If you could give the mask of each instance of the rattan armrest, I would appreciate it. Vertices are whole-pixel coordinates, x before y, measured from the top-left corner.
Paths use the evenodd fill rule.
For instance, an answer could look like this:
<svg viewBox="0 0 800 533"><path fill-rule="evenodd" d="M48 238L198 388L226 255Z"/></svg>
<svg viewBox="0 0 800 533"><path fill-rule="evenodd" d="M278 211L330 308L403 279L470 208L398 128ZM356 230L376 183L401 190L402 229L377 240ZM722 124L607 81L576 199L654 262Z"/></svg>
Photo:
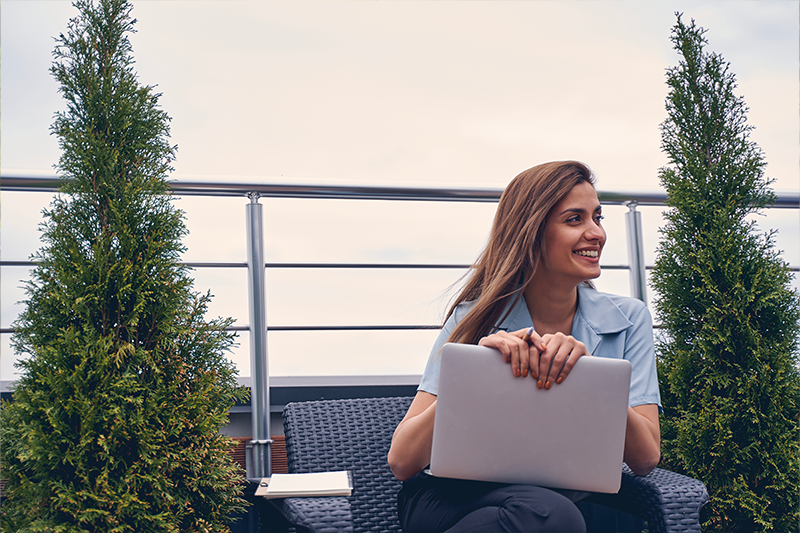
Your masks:
<svg viewBox="0 0 800 533"><path fill-rule="evenodd" d="M647 521L649 533L701 532L699 512L708 500L708 495L703 482L672 472L657 468L646 476L638 476L632 473L627 465L623 465L623 474L621 488L617 495L595 494L590 497L590 501L614 508L639 517Z"/></svg>
<svg viewBox="0 0 800 533"><path fill-rule="evenodd" d="M303 497L268 500L272 505L291 523L298 533L352 533L353 529L350 503L347 497Z"/></svg>

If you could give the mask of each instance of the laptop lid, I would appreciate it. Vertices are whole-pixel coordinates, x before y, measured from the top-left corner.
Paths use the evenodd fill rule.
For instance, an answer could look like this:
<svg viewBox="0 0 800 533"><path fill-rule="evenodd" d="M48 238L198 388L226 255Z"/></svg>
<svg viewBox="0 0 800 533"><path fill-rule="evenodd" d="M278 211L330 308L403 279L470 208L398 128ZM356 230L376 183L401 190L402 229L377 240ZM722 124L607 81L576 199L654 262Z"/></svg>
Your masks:
<svg viewBox="0 0 800 533"><path fill-rule="evenodd" d="M498 350L482 346L448 343L442 348L440 381L435 417L430 471L434 476L511 483L523 483L568 490L614 493L620 489L631 367L629 361L596 357L580 357L566 381L547 390L538 389L533 378L515 378Z"/></svg>

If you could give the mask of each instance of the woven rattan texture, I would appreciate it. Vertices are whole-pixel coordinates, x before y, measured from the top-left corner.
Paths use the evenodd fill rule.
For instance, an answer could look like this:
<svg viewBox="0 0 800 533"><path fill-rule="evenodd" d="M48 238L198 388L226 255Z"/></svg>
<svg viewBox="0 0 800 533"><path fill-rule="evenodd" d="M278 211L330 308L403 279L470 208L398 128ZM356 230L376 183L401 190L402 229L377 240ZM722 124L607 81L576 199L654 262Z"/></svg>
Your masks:
<svg viewBox="0 0 800 533"><path fill-rule="evenodd" d="M661 469L656 469L645 477L638 477L628 471L623 478L624 485L620 492L620 496L638 508L639 514L648 521L650 533L700 532L699 514L701 508L708 500L708 495L704 484L694 479Z"/></svg>
<svg viewBox="0 0 800 533"><path fill-rule="evenodd" d="M353 472L354 492L349 502L354 533L400 531L396 510L396 495L401 485L388 468L386 458L394 430L405 414L413 398L403 397L292 403L286 406L283 414L288 466L290 472L314 472L345 469Z"/></svg>
<svg viewBox="0 0 800 533"><path fill-rule="evenodd" d="M636 476L624 464L621 490L616 495L595 494L589 500L621 510L646 520L648 524L648 533L668 533L701 532L699 514L701 509L708 501L707 490L702 482L682 475L658 468L646 476Z"/></svg>
<svg viewBox="0 0 800 533"><path fill-rule="evenodd" d="M289 472L313 472L344 469L354 472L354 492L351 498L291 498L278 503L282 513L298 526L298 531L381 532L400 531L396 510L396 497L400 484L389 470L386 459L393 431L405 414L413 397L321 401L288 404L283 414ZM647 476L637 476L624 466L620 492L615 495L595 494L588 500L623 511L647 520L649 533L700 532L699 511L708 500L706 488L700 481L657 468Z"/></svg>
<svg viewBox="0 0 800 533"><path fill-rule="evenodd" d="M293 498L269 500L294 527L290 530L299 533L352 533L352 514L349 499L342 497L326 497L324 498Z"/></svg>

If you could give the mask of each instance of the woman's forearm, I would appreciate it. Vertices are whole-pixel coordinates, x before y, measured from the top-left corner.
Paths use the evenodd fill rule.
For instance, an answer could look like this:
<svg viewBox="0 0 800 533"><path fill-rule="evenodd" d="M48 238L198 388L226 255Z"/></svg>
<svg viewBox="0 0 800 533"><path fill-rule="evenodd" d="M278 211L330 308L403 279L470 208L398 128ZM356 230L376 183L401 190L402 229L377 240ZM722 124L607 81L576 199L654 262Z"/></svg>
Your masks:
<svg viewBox="0 0 800 533"><path fill-rule="evenodd" d="M656 467L660 459L660 431L657 405L647 404L628 409L627 425L625 443L624 460L636 475L647 475Z"/></svg>
<svg viewBox="0 0 800 533"><path fill-rule="evenodd" d="M403 481L411 477L430 463L433 429L435 414L435 396L433 400L429 405L422 405L420 412L406 417L396 429L392 441L388 456L388 463L393 473L399 480Z"/></svg>

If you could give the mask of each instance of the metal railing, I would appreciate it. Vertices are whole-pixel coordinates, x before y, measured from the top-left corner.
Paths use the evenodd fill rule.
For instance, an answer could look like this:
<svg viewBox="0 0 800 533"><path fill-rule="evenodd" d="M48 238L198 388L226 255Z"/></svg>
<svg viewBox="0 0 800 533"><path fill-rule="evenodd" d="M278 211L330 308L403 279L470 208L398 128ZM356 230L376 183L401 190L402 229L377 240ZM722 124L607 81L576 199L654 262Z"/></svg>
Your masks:
<svg viewBox="0 0 800 533"><path fill-rule="evenodd" d="M179 196L248 197L250 201L246 206L247 224L247 263L192 262L183 264L191 267L248 268L249 316L251 324L230 329L250 332L252 400L252 464L247 468L257 479L271 474L269 414L269 379L266 331L401 330L437 329L441 325L270 326L266 323L265 268L303 268L324 269L347 268L382 269L467 269L467 264L352 263L265 263L264 255L263 214L259 198L343 199L452 202L498 202L503 190L498 188L426 188L279 184L190 182L172 181L170 185L174 193ZM599 191L601 204L627 206L629 211L625 213L629 265L602 265L606 269L630 269L631 296L646 300L646 272L641 215L637 206L663 206L666 199L665 193L627 193ZM2 176L0 190L22 192L56 192L63 182L55 177L26 177ZM800 209L800 196L780 195L772 207ZM33 266L31 261L0 261L0 266ZM11 329L2 329L0 333L12 333Z"/></svg>

